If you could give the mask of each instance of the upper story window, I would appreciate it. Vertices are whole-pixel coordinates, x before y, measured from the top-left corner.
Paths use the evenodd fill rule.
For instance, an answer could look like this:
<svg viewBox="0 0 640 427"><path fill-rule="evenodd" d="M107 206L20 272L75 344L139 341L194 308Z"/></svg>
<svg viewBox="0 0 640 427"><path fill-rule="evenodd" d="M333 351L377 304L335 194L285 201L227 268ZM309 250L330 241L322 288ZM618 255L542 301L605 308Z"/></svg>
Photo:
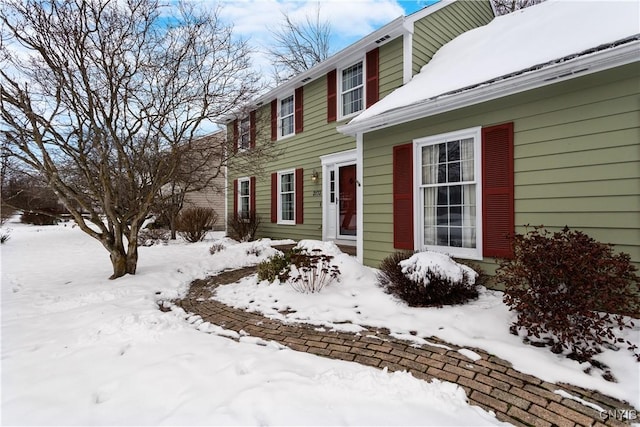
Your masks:
<svg viewBox="0 0 640 427"><path fill-rule="evenodd" d="M294 134L294 115L295 109L294 98L293 94L289 96L279 100L279 137L283 137Z"/></svg>
<svg viewBox="0 0 640 427"><path fill-rule="evenodd" d="M240 121L239 128L238 149L243 150L247 150L250 148L251 136L251 126L250 117L246 117Z"/></svg>
<svg viewBox="0 0 640 427"><path fill-rule="evenodd" d="M361 61L341 70L339 79L340 83L340 96L339 101L340 113L343 118L358 112L364 109L364 71L363 62Z"/></svg>

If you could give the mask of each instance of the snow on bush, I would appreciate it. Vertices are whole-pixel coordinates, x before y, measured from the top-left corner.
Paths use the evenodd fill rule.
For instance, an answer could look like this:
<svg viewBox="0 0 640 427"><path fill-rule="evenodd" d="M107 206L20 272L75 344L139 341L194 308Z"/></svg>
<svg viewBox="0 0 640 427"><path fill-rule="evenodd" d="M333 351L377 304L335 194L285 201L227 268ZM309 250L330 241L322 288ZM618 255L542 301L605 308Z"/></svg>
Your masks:
<svg viewBox="0 0 640 427"><path fill-rule="evenodd" d="M404 260L399 263L402 269L402 273L409 279L424 286L429 285L434 275L443 279L447 279L453 282L462 282L466 273L469 284L473 286L478 275L474 270L467 266L456 262L448 256L443 254L430 251L414 253L409 259Z"/></svg>
<svg viewBox="0 0 640 427"><path fill-rule="evenodd" d="M396 296L408 303L409 306L437 306L463 303L478 296L477 287L474 283L478 275L472 268L457 263L445 255L433 252L422 252L418 253L404 252L396 252L383 260L380 266L380 271L378 275L378 283L386 292Z"/></svg>

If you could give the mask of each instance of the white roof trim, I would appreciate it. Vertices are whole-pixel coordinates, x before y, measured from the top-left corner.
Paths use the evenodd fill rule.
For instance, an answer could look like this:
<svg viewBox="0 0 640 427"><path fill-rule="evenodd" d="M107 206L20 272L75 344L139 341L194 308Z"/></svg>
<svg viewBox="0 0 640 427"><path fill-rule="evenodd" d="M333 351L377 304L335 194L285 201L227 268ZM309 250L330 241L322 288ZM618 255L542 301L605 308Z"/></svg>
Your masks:
<svg viewBox="0 0 640 427"><path fill-rule="evenodd" d="M476 86L470 89L450 94L442 94L426 100L394 109L353 124L349 123L337 127L338 132L348 135L354 135L400 124L477 104L582 76L640 61L638 53L640 46L640 39L611 48L575 58L511 77Z"/></svg>

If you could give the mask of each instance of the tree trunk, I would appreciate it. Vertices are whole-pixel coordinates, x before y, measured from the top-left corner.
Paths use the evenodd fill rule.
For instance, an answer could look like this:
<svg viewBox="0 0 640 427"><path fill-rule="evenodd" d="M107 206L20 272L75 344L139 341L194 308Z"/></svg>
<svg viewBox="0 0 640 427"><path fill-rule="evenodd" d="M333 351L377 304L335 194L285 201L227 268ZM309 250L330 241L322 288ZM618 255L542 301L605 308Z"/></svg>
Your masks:
<svg viewBox="0 0 640 427"><path fill-rule="evenodd" d="M127 273L128 263L127 256L122 249L112 249L110 252L110 257L112 264L113 270L113 274L108 278L111 280L116 279L123 276Z"/></svg>
<svg viewBox="0 0 640 427"><path fill-rule="evenodd" d="M172 212L168 214L171 237L170 235L170 240L177 240L176 231L177 215Z"/></svg>
<svg viewBox="0 0 640 427"><path fill-rule="evenodd" d="M134 238L132 242L131 239L128 246L128 252L126 256L126 273L134 275L136 271L138 259L138 248L136 239Z"/></svg>

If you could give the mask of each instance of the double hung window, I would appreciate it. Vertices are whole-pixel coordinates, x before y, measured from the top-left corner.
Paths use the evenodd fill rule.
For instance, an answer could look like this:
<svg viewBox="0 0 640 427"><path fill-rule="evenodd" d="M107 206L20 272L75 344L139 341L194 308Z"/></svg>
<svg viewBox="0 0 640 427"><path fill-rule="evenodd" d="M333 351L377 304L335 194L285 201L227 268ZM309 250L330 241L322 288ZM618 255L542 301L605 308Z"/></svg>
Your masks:
<svg viewBox="0 0 640 427"><path fill-rule="evenodd" d="M294 113L295 109L294 104L294 96L290 94L290 96L280 99L279 104L280 111L279 126L280 131L279 133L279 137L282 137L294 134Z"/></svg>
<svg viewBox="0 0 640 427"><path fill-rule="evenodd" d="M422 222L420 228L421 232L422 246L428 248L435 248L453 255L473 255L480 252L479 237L480 212L479 207L480 194L479 163L479 131L471 130L451 134L427 138L417 141L419 196Z"/></svg>
<svg viewBox="0 0 640 427"><path fill-rule="evenodd" d="M249 219L250 205L250 197L251 199L250 190L250 178L243 178L238 180L238 214L240 218L245 219Z"/></svg>
<svg viewBox="0 0 640 427"><path fill-rule="evenodd" d="M364 106L364 75L363 62L362 61L343 69L342 68L340 80L340 101L341 115L345 117L363 110Z"/></svg>
<svg viewBox="0 0 640 427"><path fill-rule="evenodd" d="M241 150L248 150L250 147L251 127L250 118L246 117L240 121L239 130L238 148Z"/></svg>
<svg viewBox="0 0 640 427"><path fill-rule="evenodd" d="M279 215L278 222L285 224L295 224L295 175L294 171L278 172L278 189L279 195L278 199L279 203L279 207L278 211Z"/></svg>

